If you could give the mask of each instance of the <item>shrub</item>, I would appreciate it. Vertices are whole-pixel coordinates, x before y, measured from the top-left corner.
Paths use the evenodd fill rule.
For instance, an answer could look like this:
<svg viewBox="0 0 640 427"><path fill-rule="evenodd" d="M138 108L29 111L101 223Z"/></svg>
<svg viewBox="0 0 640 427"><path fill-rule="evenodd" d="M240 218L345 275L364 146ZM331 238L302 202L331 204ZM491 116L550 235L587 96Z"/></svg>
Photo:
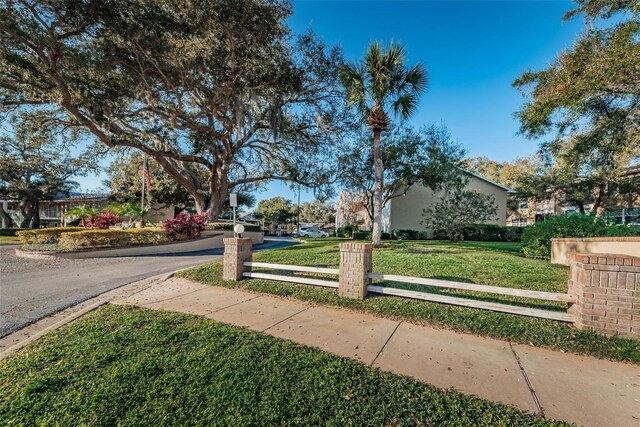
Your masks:
<svg viewBox="0 0 640 427"><path fill-rule="evenodd" d="M640 227L636 226L609 226L606 231L606 236L615 237L636 236L640 235Z"/></svg>
<svg viewBox="0 0 640 427"><path fill-rule="evenodd" d="M26 228L0 228L0 236L7 237L14 237L16 236L16 232L19 231L30 230Z"/></svg>
<svg viewBox="0 0 640 427"><path fill-rule="evenodd" d="M102 230L87 230L63 233L60 238L60 245L66 248L71 249L87 247L122 246L165 243L169 238L164 230L147 230L143 229L123 230Z"/></svg>
<svg viewBox="0 0 640 427"><path fill-rule="evenodd" d="M372 238L372 233L369 231L354 231L352 235L353 239L358 240L371 240Z"/></svg>
<svg viewBox="0 0 640 427"><path fill-rule="evenodd" d="M83 227L57 227L55 228L47 228L37 229L21 230L16 232L16 236L20 239L21 243L26 244L50 244L59 243L60 236L64 233L85 230Z"/></svg>
<svg viewBox="0 0 640 427"><path fill-rule="evenodd" d="M101 213L92 218L92 223L93 227L100 229L108 229L112 226L122 221L120 219L116 214L110 213Z"/></svg>
<svg viewBox="0 0 640 427"><path fill-rule="evenodd" d="M351 225L345 225L345 227L343 229L343 233L345 238L351 238L353 234L353 226Z"/></svg>
<svg viewBox="0 0 640 427"><path fill-rule="evenodd" d="M390 240L391 238L391 234L389 233L384 232L382 233L381 234L381 239L384 240Z"/></svg>
<svg viewBox="0 0 640 427"><path fill-rule="evenodd" d="M602 219L596 219L591 215L583 215L573 214L553 217L529 227L525 228L522 239L524 244L523 251L526 257L549 260L551 253L551 238L576 237L591 237L606 236L608 226Z"/></svg>
<svg viewBox="0 0 640 427"><path fill-rule="evenodd" d="M398 240L418 240L426 238L426 233L423 233L416 230L406 229L401 229L397 230L394 230L393 233Z"/></svg>
<svg viewBox="0 0 640 427"><path fill-rule="evenodd" d="M233 230L233 223L221 222L216 222L214 223L209 223L205 226L207 230ZM257 225L249 224L242 224L247 232L258 232L262 231L261 227Z"/></svg>
<svg viewBox="0 0 640 427"><path fill-rule="evenodd" d="M505 235L504 237L506 242L521 242L525 227L517 227L513 226L511 227L504 227L505 231Z"/></svg>
<svg viewBox="0 0 640 427"><path fill-rule="evenodd" d="M174 218L166 220L163 225L163 228L171 238L179 240L184 239L192 239L198 237L202 231L206 228L207 218L206 214L193 214L183 211Z"/></svg>

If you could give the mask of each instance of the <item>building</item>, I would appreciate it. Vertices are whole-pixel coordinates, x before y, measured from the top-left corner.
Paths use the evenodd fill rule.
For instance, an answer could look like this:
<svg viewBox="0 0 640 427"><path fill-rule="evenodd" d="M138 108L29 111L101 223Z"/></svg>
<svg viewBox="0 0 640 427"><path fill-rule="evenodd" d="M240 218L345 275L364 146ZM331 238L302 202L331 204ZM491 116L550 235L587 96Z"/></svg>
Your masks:
<svg viewBox="0 0 640 427"><path fill-rule="evenodd" d="M544 220L549 217L580 212L578 206L567 205L562 203L559 191L551 188L547 191L545 199L541 199L531 198L518 200L517 208L509 213L507 217L507 226L528 226ZM625 202L620 201L620 206L603 212L603 216L607 217L609 221L617 225L640 225L640 201L638 199ZM636 177L640 180L640 165L636 165L629 168L623 175L625 177ZM588 214L592 212L593 204L588 204L584 206L584 212Z"/></svg>
<svg viewBox="0 0 640 427"><path fill-rule="evenodd" d="M383 209L382 214L382 231L390 233L394 230L412 230L430 232L422 223L423 219L423 210L431 207L441 199L441 192L435 192L421 184L413 184L403 196L391 198ZM506 225L507 211L507 196L512 190L473 172L465 171L469 178L464 190L471 191L476 191L493 196L497 207L496 217L486 223L501 225ZM362 196L352 192L341 192L336 208L336 227L343 227L348 224L356 225L361 229L371 229L371 222L363 205Z"/></svg>

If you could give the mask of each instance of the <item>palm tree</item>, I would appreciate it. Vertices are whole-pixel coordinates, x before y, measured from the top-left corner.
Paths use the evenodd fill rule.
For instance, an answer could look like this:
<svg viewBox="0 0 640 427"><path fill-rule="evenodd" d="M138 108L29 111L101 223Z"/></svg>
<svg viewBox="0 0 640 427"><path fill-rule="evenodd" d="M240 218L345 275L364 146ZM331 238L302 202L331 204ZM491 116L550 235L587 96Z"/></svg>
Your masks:
<svg viewBox="0 0 640 427"><path fill-rule="evenodd" d="M97 213L95 209L83 205L83 206L71 209L66 212L65 217L74 216L80 218L80 222L82 227L86 227L86 219L89 218L89 220L96 216ZM92 221L90 221L92 227L93 227Z"/></svg>
<svg viewBox="0 0 640 427"><path fill-rule="evenodd" d="M342 80L346 89L347 103L350 107L356 107L373 133L375 180L373 203L374 212L372 242L376 245L380 245L381 233L382 196L384 187L381 142L381 133L389 129L390 119L386 110L390 108L396 117L408 119L416 111L419 95L427 88L427 73L423 65L419 63L410 68L406 67L405 49L399 44L390 43L388 49L384 51L379 42L371 43L364 58L357 63L347 63L342 66L341 73Z"/></svg>
<svg viewBox="0 0 640 427"><path fill-rule="evenodd" d="M143 228L145 227L145 217L151 209L142 207L136 202L127 202L125 203L111 203L107 209L104 210L114 213L121 217L128 217L129 224L132 224L134 218L139 217L141 222L140 227Z"/></svg>

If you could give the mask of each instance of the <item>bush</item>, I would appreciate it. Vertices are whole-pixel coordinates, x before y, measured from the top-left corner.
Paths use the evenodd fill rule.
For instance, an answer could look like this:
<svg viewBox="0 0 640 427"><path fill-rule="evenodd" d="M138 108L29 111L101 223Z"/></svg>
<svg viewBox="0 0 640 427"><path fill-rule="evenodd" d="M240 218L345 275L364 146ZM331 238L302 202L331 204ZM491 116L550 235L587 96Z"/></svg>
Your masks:
<svg viewBox="0 0 640 427"><path fill-rule="evenodd" d="M510 227L504 227L505 229L505 241L510 242L521 242L525 227L517 227L514 226Z"/></svg>
<svg viewBox="0 0 640 427"><path fill-rule="evenodd" d="M7 237L14 237L16 236L16 232L19 231L29 230L31 229L23 228L0 228L0 236Z"/></svg>
<svg viewBox="0 0 640 427"><path fill-rule="evenodd" d="M358 240L371 240L372 238L372 232L368 231L354 231L352 235L353 239Z"/></svg>
<svg viewBox="0 0 640 427"><path fill-rule="evenodd" d="M233 230L233 223L221 222L216 222L214 223L209 223L205 226L207 230ZM262 231L261 227L257 225L249 224L242 224L247 232L258 232Z"/></svg>
<svg viewBox="0 0 640 427"><path fill-rule="evenodd" d="M394 230L393 233L398 240L420 240L426 238L426 233L420 232L416 230L406 229L401 229L397 230Z"/></svg>
<svg viewBox="0 0 640 427"><path fill-rule="evenodd" d="M57 227L55 228L46 228L38 229L20 230L16 232L16 236L20 239L21 243L26 244L52 244L59 243L60 236L64 233L85 230L83 227Z"/></svg>
<svg viewBox="0 0 640 427"><path fill-rule="evenodd" d="M382 233L381 234L381 239L384 240L390 240L391 238L391 234L389 233L384 232Z"/></svg>
<svg viewBox="0 0 640 427"><path fill-rule="evenodd" d="M345 225L345 227L343 229L343 234L345 238L351 238L353 234L353 226L351 225Z"/></svg>
<svg viewBox="0 0 640 427"><path fill-rule="evenodd" d="M62 234L59 241L60 245L68 249L72 249L84 247L127 246L133 245L154 244L164 243L168 241L168 236L166 232L162 230L131 229L133 230L87 230L72 232L66 232Z"/></svg>
<svg viewBox="0 0 640 427"><path fill-rule="evenodd" d="M206 227L207 219L206 214L191 214L185 211L183 211L174 218L166 220L163 225L163 228L172 239L177 239L177 240L197 238Z"/></svg>
<svg viewBox="0 0 640 427"><path fill-rule="evenodd" d="M636 236L640 235L640 227L636 226L623 226L619 225L617 226L611 226L607 228L606 232L606 236L613 237Z"/></svg>
<svg viewBox="0 0 640 427"><path fill-rule="evenodd" d="M116 214L110 213L101 213L92 218L92 223L93 227L100 229L108 229L112 226L122 221Z"/></svg>
<svg viewBox="0 0 640 427"><path fill-rule="evenodd" d="M532 258L549 260L551 253L551 238L567 238L572 237L576 238L605 236L609 227L606 224L602 219L596 219L591 215L585 215L573 214L571 215L563 215L550 218L536 224L525 229L522 240L524 244L523 253L528 257Z"/></svg>

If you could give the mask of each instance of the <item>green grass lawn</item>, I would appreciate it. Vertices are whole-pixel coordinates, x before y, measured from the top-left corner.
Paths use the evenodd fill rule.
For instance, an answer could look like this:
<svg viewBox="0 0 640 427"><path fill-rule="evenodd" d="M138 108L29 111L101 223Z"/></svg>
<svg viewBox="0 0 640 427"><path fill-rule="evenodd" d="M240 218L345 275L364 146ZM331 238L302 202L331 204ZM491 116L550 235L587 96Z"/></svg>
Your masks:
<svg viewBox="0 0 640 427"><path fill-rule="evenodd" d="M233 287L283 296L323 304L343 307L391 318L452 329L463 332L492 337L509 341L616 360L640 363L640 342L629 339L602 336L592 332L578 330L567 324L554 321L396 297L372 295L361 301L339 297L335 290L281 282L254 279L237 282L226 282L221 279L221 263L214 262L179 273L183 277L218 286ZM416 241L400 242L394 241L374 251L374 272L452 280L499 286L555 292L567 292L568 268L519 256L519 243L477 242L452 243L439 241ZM324 239L281 249L254 253L254 261L258 262L335 267L339 264L338 239ZM431 292L552 310L566 310L566 304L462 291L437 289L419 285L403 285L386 282L382 285L425 290Z"/></svg>
<svg viewBox="0 0 640 427"><path fill-rule="evenodd" d="M18 238L14 236L0 236L0 245L11 245L20 244L20 242Z"/></svg>
<svg viewBox="0 0 640 427"><path fill-rule="evenodd" d="M58 331L50 333L0 364L0 425L84 425L101 426L124 425L361 425L548 426L561 424L531 415L507 406L464 395L451 390L441 390L409 378L391 374L311 348L263 334L225 325L197 316L117 306L107 306Z"/></svg>

